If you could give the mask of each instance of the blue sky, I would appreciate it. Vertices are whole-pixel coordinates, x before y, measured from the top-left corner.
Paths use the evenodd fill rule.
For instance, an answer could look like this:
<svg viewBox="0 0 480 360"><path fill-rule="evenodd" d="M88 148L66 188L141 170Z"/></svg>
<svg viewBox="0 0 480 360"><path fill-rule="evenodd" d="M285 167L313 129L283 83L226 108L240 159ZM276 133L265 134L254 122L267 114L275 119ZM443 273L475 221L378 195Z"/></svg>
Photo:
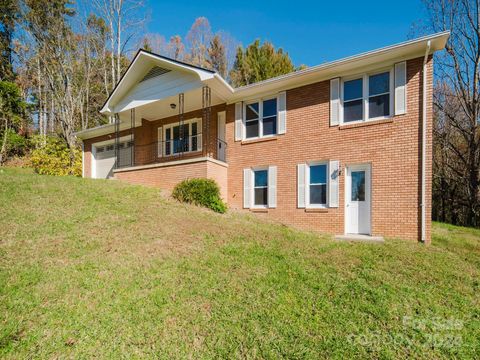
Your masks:
<svg viewBox="0 0 480 360"><path fill-rule="evenodd" d="M296 65L304 64L311 66L406 40L413 22L421 19L424 15L423 5L420 0L384 1L315 1L305 0L297 2L279 0L273 1L226 1L208 0L196 2L175 0L147 0L151 19L146 31L160 33L168 39L171 35L179 34L184 37L194 20L201 15L207 17L214 31L223 30L227 31L241 43L247 45L257 38L271 41L277 47L282 47L288 52Z"/></svg>

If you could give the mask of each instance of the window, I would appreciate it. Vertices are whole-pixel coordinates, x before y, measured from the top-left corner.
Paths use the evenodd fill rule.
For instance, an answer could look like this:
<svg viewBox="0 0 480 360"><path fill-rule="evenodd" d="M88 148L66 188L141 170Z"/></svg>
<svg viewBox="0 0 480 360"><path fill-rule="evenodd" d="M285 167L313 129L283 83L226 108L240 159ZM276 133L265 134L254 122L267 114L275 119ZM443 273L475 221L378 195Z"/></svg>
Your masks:
<svg viewBox="0 0 480 360"><path fill-rule="evenodd" d="M390 116L391 110L391 99L392 71L386 71L379 73L371 74L349 80L343 81L343 123L362 121Z"/></svg>
<svg viewBox="0 0 480 360"><path fill-rule="evenodd" d="M201 150L201 133L199 133L199 129L201 129L201 120L196 119L185 121L183 125L175 124L167 125L164 129L164 154L167 156L185 152L192 152Z"/></svg>
<svg viewBox="0 0 480 360"><path fill-rule="evenodd" d="M320 164L318 165L310 165L309 188L309 204L315 206L315 205L326 206L327 188L327 164Z"/></svg>
<svg viewBox="0 0 480 360"><path fill-rule="evenodd" d="M374 118L386 116L390 115L390 76L389 72L379 74L375 75L369 77L369 97L368 101L369 113L369 119Z"/></svg>
<svg viewBox="0 0 480 360"><path fill-rule="evenodd" d="M344 86L344 122L358 121L363 119L363 79L362 78L349 81L345 81Z"/></svg>
<svg viewBox="0 0 480 360"><path fill-rule="evenodd" d="M265 207L268 205L268 170L254 170L254 206Z"/></svg>
<svg viewBox="0 0 480 360"><path fill-rule="evenodd" d="M277 98L273 99L267 100L263 102L263 136L273 135L277 133Z"/></svg>
<svg viewBox="0 0 480 360"><path fill-rule="evenodd" d="M351 176L351 201L365 201L365 171L352 171Z"/></svg>
<svg viewBox="0 0 480 360"><path fill-rule="evenodd" d="M254 103L246 105L246 113L245 111L246 116L245 120L246 134L246 138L253 138L259 136L259 120L260 118L259 103Z"/></svg>
<svg viewBox="0 0 480 360"><path fill-rule="evenodd" d="M273 98L249 103L245 105L245 130L246 128L245 139L269 136L277 134L277 98Z"/></svg>

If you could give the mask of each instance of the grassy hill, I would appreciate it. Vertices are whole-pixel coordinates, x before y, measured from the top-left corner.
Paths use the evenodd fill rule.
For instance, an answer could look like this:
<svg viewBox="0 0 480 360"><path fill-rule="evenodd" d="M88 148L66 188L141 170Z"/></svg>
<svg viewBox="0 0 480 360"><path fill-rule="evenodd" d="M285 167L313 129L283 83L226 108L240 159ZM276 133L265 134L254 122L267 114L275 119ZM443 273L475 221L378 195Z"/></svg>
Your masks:
<svg viewBox="0 0 480 360"><path fill-rule="evenodd" d="M387 240L385 244L337 243L326 236L293 230L287 227L259 220L252 216L234 213L222 215L162 198L157 190L127 185L115 181L85 180L79 178L38 176L27 170L0 168L0 357L13 358L101 357L218 358L332 358L371 357L471 358L480 356L480 231L435 223L433 244L429 246L397 240Z"/></svg>

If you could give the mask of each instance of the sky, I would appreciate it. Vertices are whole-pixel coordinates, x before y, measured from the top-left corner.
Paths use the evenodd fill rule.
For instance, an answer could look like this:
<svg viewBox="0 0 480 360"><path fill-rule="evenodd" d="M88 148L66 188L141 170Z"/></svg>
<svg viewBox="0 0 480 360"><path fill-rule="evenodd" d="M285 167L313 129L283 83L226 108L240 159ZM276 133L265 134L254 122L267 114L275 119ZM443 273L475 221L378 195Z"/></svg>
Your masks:
<svg viewBox="0 0 480 360"><path fill-rule="evenodd" d="M295 65L303 64L312 66L407 40L414 22L421 20L425 13L421 0L390 1L392 0L374 1L351 0L345 1L320 1L303 0L298 2L278 0L274 1L228 1L206 0L202 1L174 0L146 0L150 17L146 31L164 35L167 40L173 35L178 34L184 37L196 17L204 16L208 18L214 32L221 30L227 31L245 47L258 38L272 42L277 47L281 47L288 52Z"/></svg>

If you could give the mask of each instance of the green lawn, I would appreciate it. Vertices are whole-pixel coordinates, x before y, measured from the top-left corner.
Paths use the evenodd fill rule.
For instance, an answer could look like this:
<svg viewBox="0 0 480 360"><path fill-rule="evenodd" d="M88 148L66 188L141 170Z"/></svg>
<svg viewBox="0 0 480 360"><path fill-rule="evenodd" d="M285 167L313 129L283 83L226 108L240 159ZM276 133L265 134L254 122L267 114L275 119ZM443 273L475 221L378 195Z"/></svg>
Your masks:
<svg viewBox="0 0 480 360"><path fill-rule="evenodd" d="M162 198L157 190L125 185L120 182L34 175L30 170L0 168L0 357L13 358L137 358L141 357L176 358L392 358L405 357L428 358L471 358L480 357L480 231L435 223L432 246L397 240L376 244L335 242L328 237L299 231L232 212L224 216Z"/></svg>

